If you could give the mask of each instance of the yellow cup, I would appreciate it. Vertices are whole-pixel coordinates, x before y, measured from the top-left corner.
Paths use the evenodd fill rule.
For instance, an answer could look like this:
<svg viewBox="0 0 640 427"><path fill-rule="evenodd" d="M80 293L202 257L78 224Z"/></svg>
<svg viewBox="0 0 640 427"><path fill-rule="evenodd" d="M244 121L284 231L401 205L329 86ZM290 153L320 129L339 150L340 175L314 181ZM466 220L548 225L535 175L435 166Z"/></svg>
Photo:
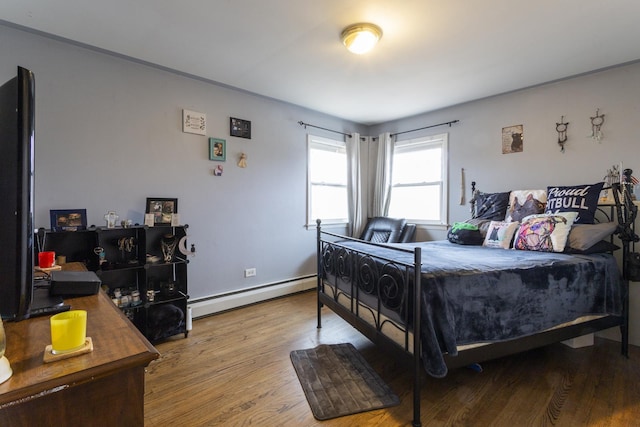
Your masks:
<svg viewBox="0 0 640 427"><path fill-rule="evenodd" d="M73 351L80 348L85 344L86 336L86 328L87 312L84 310L72 310L54 315L50 318L51 330L52 354L59 354Z"/></svg>

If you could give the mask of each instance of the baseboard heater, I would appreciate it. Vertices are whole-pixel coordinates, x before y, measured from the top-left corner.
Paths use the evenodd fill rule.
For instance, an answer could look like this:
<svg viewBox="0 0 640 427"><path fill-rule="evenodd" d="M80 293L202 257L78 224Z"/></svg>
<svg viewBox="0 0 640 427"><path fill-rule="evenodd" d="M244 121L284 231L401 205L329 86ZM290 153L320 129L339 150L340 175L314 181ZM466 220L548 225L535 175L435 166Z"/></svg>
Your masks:
<svg viewBox="0 0 640 427"><path fill-rule="evenodd" d="M241 307L300 292L315 288L317 285L316 275L301 278L259 286L207 297L190 300L188 304L191 309L193 319L195 319Z"/></svg>

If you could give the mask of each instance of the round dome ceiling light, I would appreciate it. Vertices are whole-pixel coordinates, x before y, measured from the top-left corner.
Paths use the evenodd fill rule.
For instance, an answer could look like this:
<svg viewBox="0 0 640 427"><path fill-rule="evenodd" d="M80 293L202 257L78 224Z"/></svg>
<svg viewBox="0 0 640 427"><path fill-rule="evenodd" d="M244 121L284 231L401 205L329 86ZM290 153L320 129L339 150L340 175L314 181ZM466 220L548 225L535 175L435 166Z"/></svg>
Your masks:
<svg viewBox="0 0 640 427"><path fill-rule="evenodd" d="M372 50L382 36L382 29L376 25L369 23L359 23L348 26L342 31L341 38L343 43L350 52L357 54L363 54Z"/></svg>

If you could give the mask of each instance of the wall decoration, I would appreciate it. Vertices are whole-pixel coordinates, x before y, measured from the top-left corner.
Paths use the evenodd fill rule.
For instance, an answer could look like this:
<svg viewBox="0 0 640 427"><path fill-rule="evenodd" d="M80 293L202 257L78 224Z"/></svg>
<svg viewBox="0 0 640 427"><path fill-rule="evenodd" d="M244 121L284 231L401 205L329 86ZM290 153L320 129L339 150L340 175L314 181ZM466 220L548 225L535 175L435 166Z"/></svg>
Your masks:
<svg viewBox="0 0 640 427"><path fill-rule="evenodd" d="M212 174L215 176L222 176L223 172L223 166L221 165L217 165L215 169L212 170Z"/></svg>
<svg viewBox="0 0 640 427"><path fill-rule="evenodd" d="M186 133L190 133L202 135L206 135L206 114L184 109L183 110L182 126L182 131Z"/></svg>
<svg viewBox="0 0 640 427"><path fill-rule="evenodd" d="M565 149L564 145L568 138L567 133L569 122L564 122L564 116L561 116L561 121L560 123L556 123L556 130L558 133L558 143L561 147L561 151L563 154Z"/></svg>
<svg viewBox="0 0 640 427"><path fill-rule="evenodd" d="M597 109L595 117L590 117L592 129L592 132L590 136L592 139L598 142L601 142L603 135L601 128L604 122L604 114L599 114L599 109Z"/></svg>
<svg viewBox="0 0 640 427"><path fill-rule="evenodd" d="M154 220L154 225L170 225L172 222L172 215L178 212L178 198L162 198L153 197L147 198L146 207L146 214L153 214Z"/></svg>
<svg viewBox="0 0 640 427"><path fill-rule="evenodd" d="M240 157L238 162L238 166L241 168L246 168L247 164L246 159L246 154L241 152Z"/></svg>
<svg viewBox="0 0 640 427"><path fill-rule="evenodd" d="M226 142L224 139L214 138L209 138L209 159L213 161L226 161Z"/></svg>
<svg viewBox="0 0 640 427"><path fill-rule="evenodd" d="M518 152L523 152L523 143L524 139L523 134L523 125L516 125L502 128L502 153L506 154Z"/></svg>
<svg viewBox="0 0 640 427"><path fill-rule="evenodd" d="M251 121L230 117L230 135L233 136L249 139L251 139Z"/></svg>
<svg viewBox="0 0 640 427"><path fill-rule="evenodd" d="M74 231L86 229L87 223L87 218L86 209L68 209L64 210L50 210L50 214L51 230L56 231Z"/></svg>

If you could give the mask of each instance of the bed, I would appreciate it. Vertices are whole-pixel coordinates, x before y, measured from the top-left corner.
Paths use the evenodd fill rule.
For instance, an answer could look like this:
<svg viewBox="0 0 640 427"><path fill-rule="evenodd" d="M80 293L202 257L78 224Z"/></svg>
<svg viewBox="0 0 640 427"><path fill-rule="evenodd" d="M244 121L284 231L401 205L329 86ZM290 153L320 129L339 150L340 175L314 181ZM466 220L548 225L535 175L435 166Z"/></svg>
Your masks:
<svg viewBox="0 0 640 427"><path fill-rule="evenodd" d="M626 356L628 345L628 282L611 252L575 253L501 249L479 245L462 245L446 241L422 242L411 244L375 244L324 231L319 220L317 227L318 281L318 329L321 325L321 307L327 306L382 348L411 365L413 372L413 426L420 426L420 377L423 371L435 377L444 377L449 369L469 365L565 340L616 326L621 330L621 353ZM625 259L631 243L638 239L631 227L635 214L631 200L619 201L616 193L616 204L609 207L611 214L618 213L616 232L622 241Z"/></svg>

